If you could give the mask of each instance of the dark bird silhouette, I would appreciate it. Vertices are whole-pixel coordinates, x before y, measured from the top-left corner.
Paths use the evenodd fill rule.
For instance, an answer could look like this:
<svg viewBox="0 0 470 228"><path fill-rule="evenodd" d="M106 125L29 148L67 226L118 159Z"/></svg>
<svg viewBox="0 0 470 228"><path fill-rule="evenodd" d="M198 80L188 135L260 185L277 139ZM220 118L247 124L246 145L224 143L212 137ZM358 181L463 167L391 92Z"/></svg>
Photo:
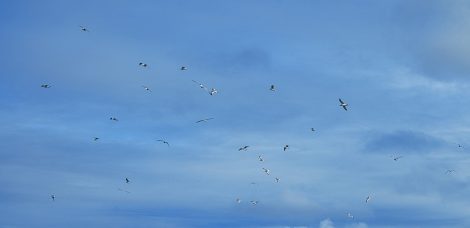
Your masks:
<svg viewBox="0 0 470 228"><path fill-rule="evenodd" d="M53 194L51 196L52 201L55 201L56 196Z"/></svg>
<svg viewBox="0 0 470 228"><path fill-rule="evenodd" d="M44 84L40 86L43 88L50 88L51 86L47 84Z"/></svg>
<svg viewBox="0 0 470 228"><path fill-rule="evenodd" d="M239 148L238 151L245 151L250 147L246 145L244 146Z"/></svg>
<svg viewBox="0 0 470 228"><path fill-rule="evenodd" d="M81 31L85 32L89 32L89 29L85 27L80 25L81 26L79 26Z"/></svg>
<svg viewBox="0 0 470 228"><path fill-rule="evenodd" d="M289 145L285 145L283 148L283 151L286 151L289 147Z"/></svg>
<svg viewBox="0 0 470 228"><path fill-rule="evenodd" d="M110 117L110 120L115 121L120 121L118 119L114 117Z"/></svg>
<svg viewBox="0 0 470 228"><path fill-rule="evenodd" d="M167 141L160 139L156 141L163 142L161 143L167 144L168 148L170 145Z"/></svg>
<svg viewBox="0 0 470 228"><path fill-rule="evenodd" d="M183 71L187 70L187 67L185 66L181 66L180 70Z"/></svg>
<svg viewBox="0 0 470 228"><path fill-rule="evenodd" d="M130 181L128 178L125 178L126 183L127 185Z"/></svg>
<svg viewBox="0 0 470 228"><path fill-rule="evenodd" d="M96 137L92 138L95 140L93 141L96 141L100 139L101 138Z"/></svg>
<svg viewBox="0 0 470 228"><path fill-rule="evenodd" d="M205 118L207 119L202 119L195 122L195 123L206 122L215 118Z"/></svg>
<svg viewBox="0 0 470 228"><path fill-rule="evenodd" d="M145 67L149 66L145 63L140 62L139 65L140 66Z"/></svg>
<svg viewBox="0 0 470 228"><path fill-rule="evenodd" d="M338 106L340 106L345 110L347 111L347 108L348 104L342 101L340 97L339 99L340 105Z"/></svg>
<svg viewBox="0 0 470 228"><path fill-rule="evenodd" d="M276 86L272 85L270 86L270 90L274 92L275 91L275 87Z"/></svg>

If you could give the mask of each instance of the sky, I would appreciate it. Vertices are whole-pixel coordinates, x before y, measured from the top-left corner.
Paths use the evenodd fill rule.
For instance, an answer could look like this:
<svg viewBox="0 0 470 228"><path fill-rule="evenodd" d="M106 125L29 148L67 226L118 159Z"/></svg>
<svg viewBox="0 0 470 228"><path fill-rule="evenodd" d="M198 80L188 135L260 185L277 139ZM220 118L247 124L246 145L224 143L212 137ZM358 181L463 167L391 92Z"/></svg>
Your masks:
<svg viewBox="0 0 470 228"><path fill-rule="evenodd" d="M470 133L470 108L466 99L470 94L470 2L461 0L356 0L275 1L255 0L225 1L144 1L117 0L113 1L55 1L7 0L0 4L0 228L33 227L285 227L356 228L379 227L470 227L470 145L467 139ZM218 91L212 97L192 79ZM340 107L338 97L349 104L347 112ZM215 118L204 123L194 123L204 118ZM245 152L237 150L244 145L250 146ZM166 140L171 145L162 144L158 139ZM85 26L89 31L81 31L79 26ZM40 88L47 83L51 88Z"/></svg>

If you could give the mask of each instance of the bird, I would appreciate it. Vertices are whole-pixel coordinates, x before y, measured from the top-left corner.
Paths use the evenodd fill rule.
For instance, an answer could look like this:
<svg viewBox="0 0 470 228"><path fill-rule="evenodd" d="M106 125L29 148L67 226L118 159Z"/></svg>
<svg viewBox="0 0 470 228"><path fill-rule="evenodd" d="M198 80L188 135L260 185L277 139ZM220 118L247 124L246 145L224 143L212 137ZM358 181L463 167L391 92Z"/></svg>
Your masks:
<svg viewBox="0 0 470 228"><path fill-rule="evenodd" d="M89 29L85 27L80 25L81 26L79 26L81 31L85 32L89 32Z"/></svg>
<svg viewBox="0 0 470 228"><path fill-rule="evenodd" d="M448 170L450 169L446 170L445 174L451 174L456 171L454 170Z"/></svg>
<svg viewBox="0 0 470 228"><path fill-rule="evenodd" d="M56 196L53 194L51 194L51 197L52 201L55 201Z"/></svg>
<svg viewBox="0 0 470 228"><path fill-rule="evenodd" d="M167 141L160 139L156 141L163 142L161 143L167 144L168 148L170 145Z"/></svg>
<svg viewBox="0 0 470 228"><path fill-rule="evenodd" d="M464 147L460 144L458 144L458 148L462 148Z"/></svg>
<svg viewBox="0 0 470 228"><path fill-rule="evenodd" d="M92 138L95 140L93 141L96 141L100 139L101 138L96 137Z"/></svg>
<svg viewBox="0 0 470 228"><path fill-rule="evenodd" d="M255 185L256 183L257 182L252 182L249 184Z"/></svg>
<svg viewBox="0 0 470 228"><path fill-rule="evenodd" d="M207 119L202 119L195 122L195 123L206 122L215 118L205 118Z"/></svg>
<svg viewBox="0 0 470 228"><path fill-rule="evenodd" d="M275 180L277 184L280 180L280 178L276 177Z"/></svg>
<svg viewBox="0 0 470 228"><path fill-rule="evenodd" d="M347 214L347 218L348 217L352 219L354 219L354 217L349 211Z"/></svg>
<svg viewBox="0 0 470 228"><path fill-rule="evenodd" d="M238 151L245 151L250 147L247 145L244 146L239 148Z"/></svg>
<svg viewBox="0 0 470 228"><path fill-rule="evenodd" d="M339 99L340 105L338 106L341 106L346 112L347 110L347 108L348 104L342 101L340 97Z"/></svg>
<svg viewBox="0 0 470 228"><path fill-rule="evenodd" d="M121 189L122 188L118 188L119 191L124 191L122 192L131 193L129 191Z"/></svg>
<svg viewBox="0 0 470 228"><path fill-rule="evenodd" d="M270 175L270 170L265 168L262 168L267 175Z"/></svg>
<svg viewBox="0 0 470 228"><path fill-rule="evenodd" d="M139 62L139 66L145 67L149 66L145 63Z"/></svg>
<svg viewBox="0 0 470 228"><path fill-rule="evenodd" d="M141 86L147 91L152 92L149 87L145 86Z"/></svg>
<svg viewBox="0 0 470 228"><path fill-rule="evenodd" d="M130 181L128 178L125 178L126 183L127 185Z"/></svg>
<svg viewBox="0 0 470 228"><path fill-rule="evenodd" d="M316 130L313 128L311 128L311 131L314 132Z"/></svg>
<svg viewBox="0 0 470 228"><path fill-rule="evenodd" d="M396 161L400 159L401 158L403 158L403 156L397 156L392 158L394 159L392 160Z"/></svg>
<svg viewBox="0 0 470 228"><path fill-rule="evenodd" d="M253 206L257 205L259 201L256 201L252 200L250 201L253 205Z"/></svg>
<svg viewBox="0 0 470 228"><path fill-rule="evenodd" d="M205 86L201 83L198 82L194 80L191 80L195 83L198 84L200 88L207 90Z"/></svg>
<svg viewBox="0 0 470 228"><path fill-rule="evenodd" d="M260 154L258 157L260 162L263 162L264 160L262 156Z"/></svg>
<svg viewBox="0 0 470 228"><path fill-rule="evenodd" d="M371 196L367 196L365 202L368 203L371 199L372 197Z"/></svg>
<svg viewBox="0 0 470 228"><path fill-rule="evenodd" d="M44 88L50 88L51 86L47 84L42 84L41 87Z"/></svg>
<svg viewBox="0 0 470 228"><path fill-rule="evenodd" d="M275 86L273 85L270 86L270 91L274 91L273 92L275 91Z"/></svg>
<svg viewBox="0 0 470 228"><path fill-rule="evenodd" d="M241 203L241 199L239 198L237 198L236 201L238 204Z"/></svg>
<svg viewBox="0 0 470 228"><path fill-rule="evenodd" d="M187 67L185 66L181 66L180 70L182 71L187 70Z"/></svg>
<svg viewBox="0 0 470 228"><path fill-rule="evenodd" d="M283 148L283 151L286 151L289 147L289 145L285 145Z"/></svg>
<svg viewBox="0 0 470 228"><path fill-rule="evenodd" d="M114 117L110 117L110 120L116 121L120 121L118 119Z"/></svg>
<svg viewBox="0 0 470 228"><path fill-rule="evenodd" d="M209 93L211 96L217 94L218 92L215 88L211 88L211 91Z"/></svg>

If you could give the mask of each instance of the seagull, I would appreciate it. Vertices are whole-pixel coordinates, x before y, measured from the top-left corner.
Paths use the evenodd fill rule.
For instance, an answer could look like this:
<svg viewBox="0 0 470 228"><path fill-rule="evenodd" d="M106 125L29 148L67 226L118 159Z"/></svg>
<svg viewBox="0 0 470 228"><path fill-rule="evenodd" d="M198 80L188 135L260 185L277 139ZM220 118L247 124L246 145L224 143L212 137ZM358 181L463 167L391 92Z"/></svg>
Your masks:
<svg viewBox="0 0 470 228"><path fill-rule="evenodd" d="M347 214L347 218L348 217L352 219L354 219L354 217L349 211Z"/></svg>
<svg viewBox="0 0 470 228"><path fill-rule="evenodd" d="M145 86L141 86L147 91L152 92L149 87Z"/></svg>
<svg viewBox="0 0 470 228"><path fill-rule="evenodd" d="M274 92L275 91L275 87L276 86L272 85L270 86L270 90Z"/></svg>
<svg viewBox="0 0 470 228"><path fill-rule="evenodd" d="M445 174L451 174L456 171L454 170L446 170Z"/></svg>
<svg viewBox="0 0 470 228"><path fill-rule="evenodd" d="M237 198L236 201L239 205L241 203L241 199L239 198Z"/></svg>
<svg viewBox="0 0 470 228"><path fill-rule="evenodd" d="M392 160L396 161L401 158L403 158L403 156L397 156L392 158L394 159Z"/></svg>
<svg viewBox="0 0 470 228"><path fill-rule="evenodd" d="M118 188L119 191L124 191L122 192L131 193L129 191L121 189L122 188Z"/></svg>
<svg viewBox="0 0 470 228"><path fill-rule="evenodd" d="M92 138L95 140L93 141L96 141L100 139L101 138L96 137Z"/></svg>
<svg viewBox="0 0 470 228"><path fill-rule="evenodd" d="M201 83L198 82L194 80L191 80L194 82L199 85L199 87L206 90L207 91L206 87Z"/></svg>
<svg viewBox="0 0 470 228"><path fill-rule="evenodd" d="M267 175L270 175L270 170L265 168L262 168Z"/></svg>
<svg viewBox="0 0 470 228"><path fill-rule="evenodd" d="M158 141L168 145L169 148L170 145L167 141L159 139L160 140L156 140Z"/></svg>
<svg viewBox="0 0 470 228"><path fill-rule="evenodd" d="M253 206L257 205L259 201L255 201L251 200L250 202L254 205Z"/></svg>
<svg viewBox="0 0 470 228"><path fill-rule="evenodd" d="M460 144L458 144L458 148L462 148L464 147Z"/></svg>
<svg viewBox="0 0 470 228"><path fill-rule="evenodd" d="M79 25L81 26L79 26L81 31L85 32L89 32L89 31L86 27Z"/></svg>
<svg viewBox="0 0 470 228"><path fill-rule="evenodd" d="M245 151L250 147L247 145L244 146L238 149L238 151Z"/></svg>
<svg viewBox="0 0 470 228"><path fill-rule="evenodd" d="M314 132L316 130L313 128L311 128L311 131Z"/></svg>
<svg viewBox="0 0 470 228"><path fill-rule="evenodd" d="M182 71L187 70L187 67L185 66L181 66L180 70Z"/></svg>
<svg viewBox="0 0 470 228"><path fill-rule="evenodd" d="M211 96L217 94L218 92L215 88L211 88L211 91L209 93Z"/></svg>
<svg viewBox="0 0 470 228"><path fill-rule="evenodd" d="M110 117L110 120L116 121L120 121L118 119L114 117Z"/></svg>
<svg viewBox="0 0 470 228"><path fill-rule="evenodd" d="M195 122L195 123L206 122L215 118L205 118L207 119L202 119Z"/></svg>
<svg viewBox="0 0 470 228"><path fill-rule="evenodd" d="M286 151L289 147L289 145L285 145L283 148L283 151Z"/></svg>
<svg viewBox="0 0 470 228"><path fill-rule="evenodd" d="M365 202L367 203L371 200L371 196L367 196Z"/></svg>
<svg viewBox="0 0 470 228"><path fill-rule="evenodd" d="M348 104L342 101L340 97L339 99L340 105L339 106L343 107L343 109L347 111L347 108Z"/></svg>
<svg viewBox="0 0 470 228"><path fill-rule="evenodd" d="M130 181L128 178L125 178L126 183L127 185Z"/></svg>
<svg viewBox="0 0 470 228"><path fill-rule="evenodd" d="M280 180L280 178L276 177L275 180L277 184Z"/></svg>
<svg viewBox="0 0 470 228"><path fill-rule="evenodd" d="M51 86L47 84L44 84L40 86L43 88L50 88Z"/></svg>
<svg viewBox="0 0 470 228"><path fill-rule="evenodd" d="M145 67L149 66L145 63L140 62L139 65L140 66Z"/></svg>
<svg viewBox="0 0 470 228"><path fill-rule="evenodd" d="M260 154L258 157L260 162L263 162L264 160L262 156Z"/></svg>
<svg viewBox="0 0 470 228"><path fill-rule="evenodd" d="M54 194L51 194L51 198L54 202L55 201L55 197L56 198Z"/></svg>

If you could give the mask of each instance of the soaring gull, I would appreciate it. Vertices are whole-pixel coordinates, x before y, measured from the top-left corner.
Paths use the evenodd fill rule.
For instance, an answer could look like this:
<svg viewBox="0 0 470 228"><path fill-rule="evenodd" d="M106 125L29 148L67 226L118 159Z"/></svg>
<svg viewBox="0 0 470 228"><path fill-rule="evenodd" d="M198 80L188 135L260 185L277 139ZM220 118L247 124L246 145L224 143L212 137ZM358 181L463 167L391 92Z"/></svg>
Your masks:
<svg viewBox="0 0 470 228"><path fill-rule="evenodd" d="M145 63L139 62L139 66L145 67L149 66Z"/></svg>
<svg viewBox="0 0 470 228"><path fill-rule="evenodd" d="M85 27L80 25L81 26L79 26L81 31L85 32L89 32L89 29Z"/></svg>
<svg viewBox="0 0 470 228"><path fill-rule="evenodd" d="M348 104L342 101L340 97L339 99L340 105L338 106L340 106L345 110L347 111L347 108Z"/></svg>
<svg viewBox="0 0 470 228"><path fill-rule="evenodd" d="M195 123L206 122L215 118L205 118L207 119L202 119L195 122Z"/></svg>
<svg viewBox="0 0 470 228"><path fill-rule="evenodd" d="M170 145L167 141L160 139L156 141L163 142L161 143L167 144L168 148Z"/></svg>
<svg viewBox="0 0 470 228"><path fill-rule="evenodd" d="M267 175L270 175L270 170L266 168L262 168Z"/></svg>
<svg viewBox="0 0 470 228"><path fill-rule="evenodd" d="M238 151L245 151L250 147L247 145L244 146L239 148Z"/></svg>
<svg viewBox="0 0 470 228"><path fill-rule="evenodd" d="M51 86L47 84L42 84L41 87L44 88L50 88Z"/></svg>
<svg viewBox="0 0 470 228"><path fill-rule="evenodd" d="M289 145L285 145L283 148L283 151L286 151L289 147Z"/></svg>

